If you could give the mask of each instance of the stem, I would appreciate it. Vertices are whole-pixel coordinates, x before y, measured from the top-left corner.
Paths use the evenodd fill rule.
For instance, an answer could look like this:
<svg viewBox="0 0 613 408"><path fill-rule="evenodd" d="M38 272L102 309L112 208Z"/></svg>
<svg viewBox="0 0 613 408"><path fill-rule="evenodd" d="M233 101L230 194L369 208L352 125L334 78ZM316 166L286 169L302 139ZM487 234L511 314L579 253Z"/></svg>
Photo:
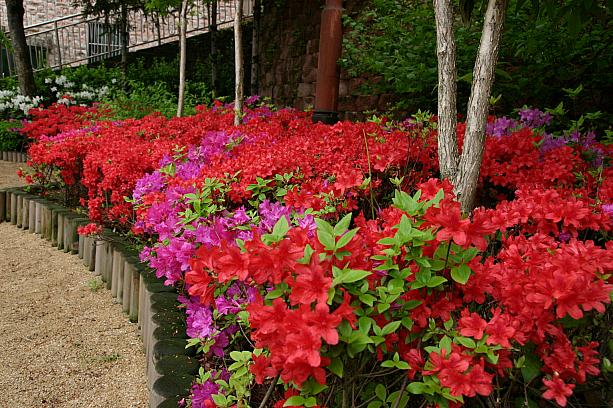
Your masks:
<svg viewBox="0 0 613 408"><path fill-rule="evenodd" d="M370 180L370 183L372 183L372 175L370 156L369 151L367 139L365 131L363 130L362 132L363 134L367 159L369 176ZM374 199L373 195L372 184L369 187L370 196L371 212L372 219L376 218L375 217L374 206Z"/></svg>
<svg viewBox="0 0 613 408"><path fill-rule="evenodd" d="M263 408L265 407L267 402L271 396L274 389L279 379L280 375L281 374L277 374L277 375L273 380L268 389L262 401L259 406L259 408Z"/></svg>
<svg viewBox="0 0 613 408"><path fill-rule="evenodd" d="M408 380L408 375L404 375L404 378L398 395L392 407L393 408L398 408L403 394L406 388Z"/></svg>

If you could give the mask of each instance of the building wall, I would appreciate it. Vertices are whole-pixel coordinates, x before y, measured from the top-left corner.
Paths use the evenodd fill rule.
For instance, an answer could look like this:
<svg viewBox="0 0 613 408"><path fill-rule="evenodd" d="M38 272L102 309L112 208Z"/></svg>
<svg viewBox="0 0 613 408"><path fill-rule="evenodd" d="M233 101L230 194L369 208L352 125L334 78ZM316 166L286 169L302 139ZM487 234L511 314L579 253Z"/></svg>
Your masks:
<svg viewBox="0 0 613 408"><path fill-rule="evenodd" d="M68 65L72 66L94 61L92 55L118 54L120 49L119 31L116 27L116 22L119 16L111 16L109 21L112 26L111 35L107 36L108 30L104 18L84 17L80 15L80 8L74 8L71 4L72 0L45 1L41 0L26 0L24 6L25 10L24 23L26 27L26 39L35 57L34 61L45 61L47 65L54 68ZM145 17L141 12L130 12L129 17L129 46L132 51L161 45L178 40L178 18L174 13L162 18ZM202 2L197 2L189 12L187 32L189 38L208 31L209 19L209 11ZM220 28L230 26L235 14L235 0L219 1L217 21ZM5 0L0 0L0 27L7 30L6 5ZM246 0L244 4L244 15L252 14L252 0Z"/></svg>
<svg viewBox="0 0 613 408"><path fill-rule="evenodd" d="M24 20L24 25L29 26L60 17L76 13L79 13L79 10L74 8L71 0L57 0L53 1L45 0L24 0L24 7L25 11ZM6 0L0 0L0 24L3 28L7 28L6 5Z"/></svg>

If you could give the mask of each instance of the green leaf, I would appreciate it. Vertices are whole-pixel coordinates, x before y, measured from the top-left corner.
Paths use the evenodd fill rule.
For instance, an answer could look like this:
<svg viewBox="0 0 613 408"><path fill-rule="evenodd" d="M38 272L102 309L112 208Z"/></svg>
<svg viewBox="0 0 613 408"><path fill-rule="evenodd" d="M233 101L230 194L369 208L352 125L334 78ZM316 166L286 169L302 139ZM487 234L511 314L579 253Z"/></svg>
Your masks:
<svg viewBox="0 0 613 408"><path fill-rule="evenodd" d="M304 256L301 258L297 260L297 262L303 264L307 265L310 263L312 255L314 251L310 245L311 244L307 244L305 247L304 252Z"/></svg>
<svg viewBox="0 0 613 408"><path fill-rule="evenodd" d="M280 238L279 239L279 240L285 236L289 229L289 224L287 218L283 215L276 223L273 228L272 234L276 237Z"/></svg>
<svg viewBox="0 0 613 408"><path fill-rule="evenodd" d="M413 382L409 384L408 383L407 389L410 393L418 395L425 394L427 394L430 388L428 385L422 382Z"/></svg>
<svg viewBox="0 0 613 408"><path fill-rule="evenodd" d="M522 375L526 383L530 382L540 374L540 370L542 365L538 357L531 353L527 353L525 361L523 366L521 369Z"/></svg>
<svg viewBox="0 0 613 408"><path fill-rule="evenodd" d="M452 344L450 337L446 336L443 336L439 342L439 347L446 350L448 355L451 351L451 342Z"/></svg>
<svg viewBox="0 0 613 408"><path fill-rule="evenodd" d="M476 344L474 340L470 338L464 337L457 337L456 336L455 341L467 348L474 349L476 346Z"/></svg>
<svg viewBox="0 0 613 408"><path fill-rule="evenodd" d="M216 405L224 407L227 405L227 401L225 396L221 394L214 394L213 393L212 398Z"/></svg>
<svg viewBox="0 0 613 408"><path fill-rule="evenodd" d="M387 392L386 387L382 384L377 384L375 388L375 394L378 398L379 400L384 401L385 401L387 396Z"/></svg>
<svg viewBox="0 0 613 408"><path fill-rule="evenodd" d="M299 396L293 396L287 399L283 406L285 407L290 406L303 406L305 402L305 401L304 397L297 395Z"/></svg>
<svg viewBox="0 0 613 408"><path fill-rule="evenodd" d="M395 321L389 323L383 327L381 335L384 336L388 335L395 332L399 327L401 323L401 321Z"/></svg>
<svg viewBox="0 0 613 408"><path fill-rule="evenodd" d="M338 243L337 241L335 245L336 249L338 249L342 248L348 244L358 232L359 228L355 228L347 232L339 238Z"/></svg>
<svg viewBox="0 0 613 408"><path fill-rule="evenodd" d="M334 374L341 378L343 377L344 365L342 360L339 356L335 358L331 359L330 365L328 367L329 370Z"/></svg>
<svg viewBox="0 0 613 408"><path fill-rule="evenodd" d="M349 213L341 219L335 226L333 229L333 233L335 236L339 236L343 234L346 230L347 231L351 222L352 215L353 214Z"/></svg>
<svg viewBox="0 0 613 408"><path fill-rule="evenodd" d="M385 368L391 368L395 367L395 362L391 360L386 360L381 363L381 366Z"/></svg>
<svg viewBox="0 0 613 408"><path fill-rule="evenodd" d="M317 232L317 236L320 243L324 246L326 250L333 251L335 248L335 239L333 235L329 232L322 229L322 230L318 229Z"/></svg>
<svg viewBox="0 0 613 408"><path fill-rule="evenodd" d="M386 311L390 308L390 304L388 303L379 303L377 306L377 311L380 313L382 313Z"/></svg>
<svg viewBox="0 0 613 408"><path fill-rule="evenodd" d="M370 294L360 294L358 297L361 302L367 305L372 307L376 299L377 298Z"/></svg>
<svg viewBox="0 0 613 408"><path fill-rule="evenodd" d="M447 279L441 276L432 276L428 281L426 286L430 288L433 288L438 286L448 281L447 280Z"/></svg>
<svg viewBox="0 0 613 408"><path fill-rule="evenodd" d="M379 240L377 243L381 245L389 246L393 246L397 244L399 242L394 238L390 237L386 237Z"/></svg>
<svg viewBox="0 0 613 408"><path fill-rule="evenodd" d="M242 355L240 351L231 351L230 353L230 357L235 361L241 361Z"/></svg>
<svg viewBox="0 0 613 408"><path fill-rule="evenodd" d="M451 276L453 280L463 285L467 282L472 272L469 266L465 264L461 264L460 266L454 267L451 268Z"/></svg>
<svg viewBox="0 0 613 408"><path fill-rule="evenodd" d="M351 283L359 281L372 274L372 271L357 270L351 269L345 271L335 280L337 284L347 283Z"/></svg>
<svg viewBox="0 0 613 408"><path fill-rule="evenodd" d="M315 222L318 228L318 230L326 232L330 235L334 236L334 228L329 223L324 220L317 218L315 218Z"/></svg>
<svg viewBox="0 0 613 408"><path fill-rule="evenodd" d="M317 402L315 397L312 396L305 399L304 404L305 407L313 407L317 405Z"/></svg>

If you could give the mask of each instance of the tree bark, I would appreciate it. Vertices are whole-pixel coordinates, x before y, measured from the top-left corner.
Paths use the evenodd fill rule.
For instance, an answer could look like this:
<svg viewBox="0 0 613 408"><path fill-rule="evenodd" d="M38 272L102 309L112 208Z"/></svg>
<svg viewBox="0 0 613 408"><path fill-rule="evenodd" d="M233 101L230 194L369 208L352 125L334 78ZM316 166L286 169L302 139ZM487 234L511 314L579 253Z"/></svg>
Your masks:
<svg viewBox="0 0 613 408"><path fill-rule="evenodd" d="M128 12L127 5L123 4L121 6L120 36L121 46L121 67L124 77L127 71L128 49L129 36L128 17Z"/></svg>
<svg viewBox="0 0 613 408"><path fill-rule="evenodd" d="M244 64L241 22L242 18L243 0L237 0L237 7L234 22L234 38L235 42L234 46L235 50L235 91L234 114L234 124L237 125L241 123L243 112L243 105L244 93L243 89L244 73Z"/></svg>
<svg viewBox="0 0 613 408"><path fill-rule="evenodd" d="M456 58L456 47L453 26L453 8L451 0L433 0L435 15L437 38L438 80L438 149L441 178L453 180L457 172L459 160L457 137L457 109L456 105L457 85Z"/></svg>
<svg viewBox="0 0 613 408"><path fill-rule="evenodd" d="M212 0L211 5L211 13L210 34L210 38L211 42L210 45L211 67L211 82L213 98L217 95L218 89L218 81L217 58L217 11L218 9L217 4L217 0Z"/></svg>
<svg viewBox="0 0 613 408"><path fill-rule="evenodd" d="M7 0L6 2L8 25L12 42L16 69L19 83L20 93L26 96L34 96L36 92L36 88L28 46L26 41L24 28L23 19L25 13L23 5L23 0Z"/></svg>
<svg viewBox="0 0 613 408"><path fill-rule="evenodd" d="M458 171L454 179L455 190L462 207L463 213L473 210L480 169L482 162L489 102L498 56L499 44L508 0L489 0L485 16L483 30L479 48L473 72L473 79L467 114L465 136Z"/></svg>
<svg viewBox="0 0 613 408"><path fill-rule="evenodd" d="M187 17L188 0L183 0L181 4L180 16L179 20L180 52L179 82L179 89L177 113L177 117L181 117L183 115L185 94L186 70L186 53L187 55L186 44Z"/></svg>
<svg viewBox="0 0 613 408"><path fill-rule="evenodd" d="M261 0L254 0L253 5L253 19L252 42L251 70L251 74L250 95L257 95L259 91L259 40L261 15L260 11L261 4Z"/></svg>

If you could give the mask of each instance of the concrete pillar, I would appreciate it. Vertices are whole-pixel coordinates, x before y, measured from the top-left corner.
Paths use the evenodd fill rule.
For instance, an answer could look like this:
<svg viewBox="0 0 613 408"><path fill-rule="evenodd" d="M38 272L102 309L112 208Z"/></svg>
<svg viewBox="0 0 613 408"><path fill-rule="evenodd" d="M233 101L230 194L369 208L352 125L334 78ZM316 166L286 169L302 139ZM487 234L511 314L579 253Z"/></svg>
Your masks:
<svg viewBox="0 0 613 408"><path fill-rule="evenodd" d="M4 190L0 190L0 223L4 221L5 220L6 206L6 191Z"/></svg>
<svg viewBox="0 0 613 408"><path fill-rule="evenodd" d="M16 225L17 223L17 196L14 191L12 191L8 194L10 194L10 220L11 224Z"/></svg>
<svg viewBox="0 0 613 408"><path fill-rule="evenodd" d="M95 243L94 276L102 276L103 281L105 280L104 271L106 264L106 258L108 242L103 240L97 239Z"/></svg>

